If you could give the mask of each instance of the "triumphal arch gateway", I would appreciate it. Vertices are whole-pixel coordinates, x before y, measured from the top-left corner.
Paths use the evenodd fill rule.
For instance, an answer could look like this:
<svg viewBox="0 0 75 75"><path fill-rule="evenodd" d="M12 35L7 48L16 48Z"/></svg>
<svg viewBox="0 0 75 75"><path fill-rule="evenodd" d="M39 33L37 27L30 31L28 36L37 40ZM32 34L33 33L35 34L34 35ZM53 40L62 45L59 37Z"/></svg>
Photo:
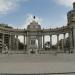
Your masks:
<svg viewBox="0 0 75 75"><path fill-rule="evenodd" d="M41 25L37 24L39 23L34 20L27 26L27 29L13 29L15 28L0 25L0 52L3 53L1 52L7 49L11 52L12 51L18 51L16 52L20 51L24 51L23 52L28 54L32 53L36 54L49 53L52 51L54 51L58 53L59 52L67 52L65 51L74 52L75 50L75 3L73 3L73 9L67 13L67 18L68 20L67 25L59 28L52 29L52 28L47 29L43 29L42 30ZM57 42L55 46L52 45L52 36L55 35L57 36ZM50 42L49 40L48 44L48 46L47 48L44 40L45 36L45 35L49 35ZM24 39L23 43L20 43L19 39L17 38L21 35L22 35ZM61 43L61 40L59 40L59 35L62 34L63 34L64 38L63 38ZM68 35L68 38L65 38L66 33L68 33L69 37ZM35 20L35 17L34 18Z"/></svg>

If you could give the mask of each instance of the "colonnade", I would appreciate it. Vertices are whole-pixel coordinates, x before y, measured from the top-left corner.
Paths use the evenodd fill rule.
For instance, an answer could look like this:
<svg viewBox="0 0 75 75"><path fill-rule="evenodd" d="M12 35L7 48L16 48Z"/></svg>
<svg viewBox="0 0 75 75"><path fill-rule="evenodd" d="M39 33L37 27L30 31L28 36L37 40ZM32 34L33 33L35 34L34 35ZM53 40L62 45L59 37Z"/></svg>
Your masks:
<svg viewBox="0 0 75 75"><path fill-rule="evenodd" d="M46 35L43 34L43 35L37 37L42 37L44 38L40 40L44 40L42 41L44 43L41 43L41 41L38 40L38 49L40 50L42 47L43 44L43 49L44 51L45 38ZM16 39L16 49L18 52L19 48L19 39L17 38L21 35L18 34L19 35L14 35L15 39L14 40ZM23 51L24 50L25 52L26 48L26 44L28 48L27 42L28 41L26 41L28 36L26 35L22 35L24 38L24 43L23 41L24 45ZM69 34L70 48L73 48L73 42L72 33L68 33ZM9 48L10 52L12 49L11 45L12 47L12 34L8 34L9 36ZM59 40L60 42L59 38L60 34L56 34L57 38L57 51L60 51L59 44ZM63 37L62 48L64 51L65 38L66 40L65 35L66 33L63 33ZM4 46L5 36L4 38L5 34L3 34L2 37L2 50L4 50ZM52 49L52 35L53 37L52 33L50 36L49 34L50 40L50 49ZM16 36L16 37L15 38L15 36ZM15 45L15 44L14 43L14 45Z"/></svg>
<svg viewBox="0 0 75 75"><path fill-rule="evenodd" d="M15 47L15 43L16 43L16 49L14 49L18 51L19 49L19 38L18 40L19 35L13 35L15 38L12 40L12 34L7 34L9 35L8 39L9 38L8 42L9 46L8 44L8 48L11 52L12 48L12 43ZM2 34L2 50L6 49L5 48L5 34ZM25 41L26 37L27 36L23 35L24 37L24 49L25 51L26 39ZM14 40L14 43L11 42ZM16 41L17 42L15 42L15 41Z"/></svg>
<svg viewBox="0 0 75 75"><path fill-rule="evenodd" d="M73 42L72 33L68 33L69 40L70 44L70 48L73 48ZM66 36L65 38L66 33L63 33L62 46L62 50L66 49L64 47L64 46L66 42ZM61 50L59 48L59 42L60 42L59 38L60 34L55 35L57 36L57 51ZM52 36L54 35L49 35L50 39L50 49L52 49ZM44 47L45 41L44 38L45 40L45 35L43 35L43 49Z"/></svg>

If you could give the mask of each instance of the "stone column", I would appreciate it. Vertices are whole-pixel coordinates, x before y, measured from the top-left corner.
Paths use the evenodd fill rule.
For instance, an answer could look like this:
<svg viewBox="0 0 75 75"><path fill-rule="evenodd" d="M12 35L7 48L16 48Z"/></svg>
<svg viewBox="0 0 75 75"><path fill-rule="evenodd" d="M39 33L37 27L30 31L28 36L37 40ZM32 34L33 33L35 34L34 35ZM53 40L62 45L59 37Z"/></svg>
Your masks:
<svg viewBox="0 0 75 75"><path fill-rule="evenodd" d="M4 33L2 36L2 50L4 50Z"/></svg>
<svg viewBox="0 0 75 75"><path fill-rule="evenodd" d="M73 52L75 52L75 23L74 26L72 29L72 35L73 43L72 41L73 45Z"/></svg>
<svg viewBox="0 0 75 75"><path fill-rule="evenodd" d="M44 34L43 36L43 50L44 48Z"/></svg>
<svg viewBox="0 0 75 75"><path fill-rule="evenodd" d="M30 45L29 41L30 43L29 37L31 36L28 35L28 31L26 34L26 47L27 45L26 49L28 54L29 54L29 43Z"/></svg>
<svg viewBox="0 0 75 75"><path fill-rule="evenodd" d="M52 35L50 35L50 47L52 50Z"/></svg>
<svg viewBox="0 0 75 75"><path fill-rule="evenodd" d="M24 52L25 50L25 34L24 36Z"/></svg>
<svg viewBox="0 0 75 75"><path fill-rule="evenodd" d="M40 37L40 49L42 49L42 34Z"/></svg>
<svg viewBox="0 0 75 75"><path fill-rule="evenodd" d="M65 38L65 33L62 35L64 36L63 43L63 49L65 53L65 44L66 46L65 41L66 41Z"/></svg>
<svg viewBox="0 0 75 75"><path fill-rule="evenodd" d="M38 39L38 49L41 50L42 48L42 36L39 36Z"/></svg>
<svg viewBox="0 0 75 75"><path fill-rule="evenodd" d="M14 36L13 41L13 48L15 51L15 35L12 36Z"/></svg>
<svg viewBox="0 0 75 75"><path fill-rule="evenodd" d="M18 35L16 35L16 40L17 48L16 46L17 50L18 52L18 41L19 43L18 39Z"/></svg>
<svg viewBox="0 0 75 75"><path fill-rule="evenodd" d="M11 33L9 36L9 50L11 50Z"/></svg>
<svg viewBox="0 0 75 75"><path fill-rule="evenodd" d="M38 51L39 49L39 36L38 38Z"/></svg>
<svg viewBox="0 0 75 75"><path fill-rule="evenodd" d="M72 36L72 32L70 30L69 34L69 38L70 44L70 53L72 50L73 46L73 42L72 39L73 41Z"/></svg>
<svg viewBox="0 0 75 75"><path fill-rule="evenodd" d="M26 36L26 52L27 50L27 34Z"/></svg>
<svg viewBox="0 0 75 75"><path fill-rule="evenodd" d="M57 51L59 51L59 34L57 34Z"/></svg>

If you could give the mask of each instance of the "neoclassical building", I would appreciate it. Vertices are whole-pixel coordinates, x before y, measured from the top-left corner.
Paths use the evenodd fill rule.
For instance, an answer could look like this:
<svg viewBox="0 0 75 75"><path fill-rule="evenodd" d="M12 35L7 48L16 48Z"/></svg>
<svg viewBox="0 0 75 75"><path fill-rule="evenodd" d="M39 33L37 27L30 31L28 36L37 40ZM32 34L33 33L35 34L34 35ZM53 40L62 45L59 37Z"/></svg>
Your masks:
<svg viewBox="0 0 75 75"><path fill-rule="evenodd" d="M37 24L39 23L35 21L35 17L34 19L27 27L27 29L16 29L8 27L0 27L0 52L1 52L6 49L8 49L8 51L19 51L19 46L20 46L19 44L20 42L18 38L20 35L23 36L24 39L22 51L24 51L24 52L29 54L32 53L38 54L39 53L48 53L53 50L52 41L52 36L55 35L57 36L57 42L55 46L55 51L57 52L61 52L60 46L59 43L60 45L59 35L62 34L63 34L64 37L62 41L62 51L65 52L66 50L66 49L71 52L73 52L75 49L75 1L73 4L73 9L67 13L67 18L68 20L67 25L59 28L52 29L52 28L47 29L43 29L42 30L41 25ZM50 40L50 44L49 42L50 47L49 50L45 50L45 41L44 39L46 35L48 35ZM68 35L68 38L65 38L66 33L68 33L69 37ZM64 44L68 43L68 46ZM69 39L68 40L68 41L65 40Z"/></svg>

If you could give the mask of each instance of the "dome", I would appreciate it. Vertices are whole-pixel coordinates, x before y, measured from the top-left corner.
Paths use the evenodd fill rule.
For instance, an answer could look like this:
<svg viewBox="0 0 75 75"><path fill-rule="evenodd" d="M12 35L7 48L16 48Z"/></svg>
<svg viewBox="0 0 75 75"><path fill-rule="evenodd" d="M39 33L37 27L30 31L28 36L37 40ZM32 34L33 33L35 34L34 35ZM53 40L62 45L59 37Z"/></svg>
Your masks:
<svg viewBox="0 0 75 75"><path fill-rule="evenodd" d="M31 29L36 30L37 29L41 29L41 27L38 23L38 21L37 23L34 19L27 27L27 29Z"/></svg>
<svg viewBox="0 0 75 75"><path fill-rule="evenodd" d="M75 13L75 9L74 9L70 11L69 10L68 14Z"/></svg>

